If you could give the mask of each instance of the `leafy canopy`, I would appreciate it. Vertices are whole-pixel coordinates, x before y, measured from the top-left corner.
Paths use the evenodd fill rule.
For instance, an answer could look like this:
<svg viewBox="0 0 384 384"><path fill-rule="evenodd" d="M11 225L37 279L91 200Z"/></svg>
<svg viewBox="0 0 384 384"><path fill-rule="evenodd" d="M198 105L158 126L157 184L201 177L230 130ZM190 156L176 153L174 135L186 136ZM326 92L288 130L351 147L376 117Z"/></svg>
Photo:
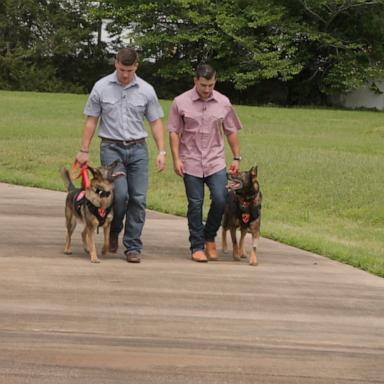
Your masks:
<svg viewBox="0 0 384 384"><path fill-rule="evenodd" d="M213 63L219 71L221 80L233 84L235 89L244 90L264 80L272 79L296 85L304 82L324 93L347 91L383 75L384 0L202 0L133 1L110 0L106 2L108 10L103 16L114 18L109 30L119 33L125 28L131 40L141 49L143 57L156 63L155 75L165 79L182 80L191 75L196 62L207 61Z"/></svg>

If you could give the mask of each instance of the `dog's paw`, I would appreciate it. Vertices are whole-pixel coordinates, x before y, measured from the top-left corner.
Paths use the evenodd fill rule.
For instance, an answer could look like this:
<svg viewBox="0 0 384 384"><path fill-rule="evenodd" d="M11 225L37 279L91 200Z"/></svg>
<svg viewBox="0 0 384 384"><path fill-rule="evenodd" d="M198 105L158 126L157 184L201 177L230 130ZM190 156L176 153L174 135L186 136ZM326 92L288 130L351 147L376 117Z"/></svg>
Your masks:
<svg viewBox="0 0 384 384"><path fill-rule="evenodd" d="M254 266L258 265L257 264L257 259L255 254L251 254L250 258L249 259L249 265Z"/></svg>
<svg viewBox="0 0 384 384"><path fill-rule="evenodd" d="M65 250L64 253L66 255L72 255L72 251L70 250Z"/></svg>
<svg viewBox="0 0 384 384"><path fill-rule="evenodd" d="M91 259L91 262L94 263L100 263L100 260L97 258L93 259Z"/></svg>
<svg viewBox="0 0 384 384"><path fill-rule="evenodd" d="M233 255L233 260L236 261L241 261L241 260L240 256L236 255Z"/></svg>

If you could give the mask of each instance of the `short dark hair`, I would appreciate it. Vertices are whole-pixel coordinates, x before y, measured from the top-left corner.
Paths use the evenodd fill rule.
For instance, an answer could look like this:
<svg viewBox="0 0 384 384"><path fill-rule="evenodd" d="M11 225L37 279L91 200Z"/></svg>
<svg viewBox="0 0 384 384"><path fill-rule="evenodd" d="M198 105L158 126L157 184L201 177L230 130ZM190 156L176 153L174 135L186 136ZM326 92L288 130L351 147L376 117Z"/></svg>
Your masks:
<svg viewBox="0 0 384 384"><path fill-rule="evenodd" d="M208 64L199 64L196 69L196 78L198 78L202 77L208 80L210 80L216 77L216 72L212 66Z"/></svg>
<svg viewBox="0 0 384 384"><path fill-rule="evenodd" d="M120 63L124 65L129 66L134 64L138 62L139 58L137 53L135 49L127 47L125 48L121 48L118 52L116 56L116 60Z"/></svg>

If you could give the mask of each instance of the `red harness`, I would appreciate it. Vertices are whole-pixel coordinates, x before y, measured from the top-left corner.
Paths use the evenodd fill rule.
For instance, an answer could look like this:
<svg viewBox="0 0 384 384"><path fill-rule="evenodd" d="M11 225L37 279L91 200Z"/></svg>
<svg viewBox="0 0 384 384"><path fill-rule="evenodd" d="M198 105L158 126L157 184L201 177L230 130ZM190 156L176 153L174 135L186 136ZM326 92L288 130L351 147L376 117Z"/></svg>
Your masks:
<svg viewBox="0 0 384 384"><path fill-rule="evenodd" d="M256 219L260 216L260 211L261 205L257 204L258 200L258 194L255 195L250 198L241 197L237 194L238 202L237 206L238 204L239 213L241 221L244 225L246 225L251 221L252 221Z"/></svg>
<svg viewBox="0 0 384 384"><path fill-rule="evenodd" d="M71 176L73 179L77 179L81 177L81 183L82 187L74 197L75 207L77 212L81 217L81 206L86 203L90 211L95 215L99 222L99 226L103 225L105 221L107 216L111 211L112 207L107 208L107 209L99 207L94 206L90 201L86 199L85 194L85 190L90 187L90 180L86 163L84 163L80 166L77 160L75 160L71 169ZM74 173L77 168L81 168L79 173L75 178Z"/></svg>
<svg viewBox="0 0 384 384"><path fill-rule="evenodd" d="M89 210L97 219L99 223L99 227L103 225L104 225L106 219L108 214L112 211L112 206L105 208L98 207L92 204L85 196L85 191L83 190L77 190L77 191L73 197L74 204L76 211L80 218L82 215L81 209L83 205L87 205L87 206Z"/></svg>

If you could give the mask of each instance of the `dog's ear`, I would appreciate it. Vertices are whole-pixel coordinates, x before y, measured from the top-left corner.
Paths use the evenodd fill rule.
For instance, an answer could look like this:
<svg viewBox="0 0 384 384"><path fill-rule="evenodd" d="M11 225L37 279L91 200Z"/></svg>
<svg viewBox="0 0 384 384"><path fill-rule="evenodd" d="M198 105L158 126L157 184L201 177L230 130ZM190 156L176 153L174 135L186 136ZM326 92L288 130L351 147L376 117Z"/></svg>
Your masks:
<svg viewBox="0 0 384 384"><path fill-rule="evenodd" d="M250 173L253 177L257 177L258 170L258 166L256 165L252 167L249 172L250 172Z"/></svg>
<svg viewBox="0 0 384 384"><path fill-rule="evenodd" d="M90 167L92 166L87 165L87 169L92 173L94 179L99 179L97 180L103 179L103 173L99 170L101 169Z"/></svg>
<svg viewBox="0 0 384 384"><path fill-rule="evenodd" d="M121 172L114 172L114 170L116 167L120 162L120 160L116 160L107 166L108 170L107 179L112 182L118 177L121 176L125 176L125 173L120 171Z"/></svg>
<svg viewBox="0 0 384 384"><path fill-rule="evenodd" d="M89 165L87 165L87 169L92 173L93 177L95 177L96 171L97 170Z"/></svg>
<svg viewBox="0 0 384 384"><path fill-rule="evenodd" d="M119 172L113 173L113 172L108 176L108 180L113 182L117 177L123 176L127 175L123 172Z"/></svg>
<svg viewBox="0 0 384 384"><path fill-rule="evenodd" d="M110 170L113 170L120 162L120 160L116 160L114 161L108 165L107 164L107 168Z"/></svg>

